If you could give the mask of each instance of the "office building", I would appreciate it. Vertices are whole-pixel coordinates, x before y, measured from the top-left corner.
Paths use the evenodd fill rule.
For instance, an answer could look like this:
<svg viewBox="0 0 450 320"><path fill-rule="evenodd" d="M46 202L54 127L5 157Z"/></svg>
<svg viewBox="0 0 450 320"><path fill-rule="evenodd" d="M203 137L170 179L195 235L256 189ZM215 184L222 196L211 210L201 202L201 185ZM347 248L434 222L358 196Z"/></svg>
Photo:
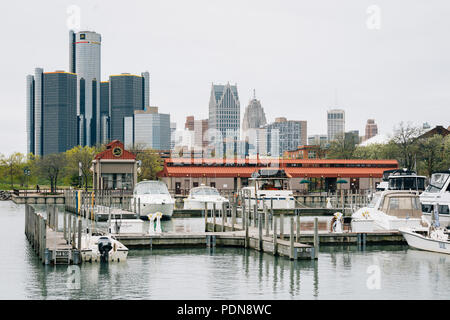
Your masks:
<svg viewBox="0 0 450 320"><path fill-rule="evenodd" d="M110 140L109 137L110 126L109 128L110 121L109 98L109 81L104 81L100 83L100 109L101 129L100 142L104 144Z"/></svg>
<svg viewBox="0 0 450 320"><path fill-rule="evenodd" d="M327 135L311 135L309 136L308 137L308 145L318 145L323 146L327 144L328 140L328 139Z"/></svg>
<svg viewBox="0 0 450 320"><path fill-rule="evenodd" d="M27 76L27 152L40 156L55 153L65 152L77 145L77 98L76 91L77 79L75 74L62 71L48 72L44 73L42 68L36 68L34 77L31 75Z"/></svg>
<svg viewBox="0 0 450 320"><path fill-rule="evenodd" d="M327 130L328 142L330 142L340 137L344 138L345 128L345 111L341 109L334 109L327 111Z"/></svg>
<svg viewBox="0 0 450 320"><path fill-rule="evenodd" d="M282 156L285 151L297 149L301 145L306 145L307 139L307 121L300 121L288 120L283 117L275 118L275 122L269 124L264 127L267 131L267 142L268 146L267 149L270 153L271 156Z"/></svg>
<svg viewBox="0 0 450 320"><path fill-rule="evenodd" d="M365 135L364 139L367 140L373 137L378 134L378 129L374 119L368 119L365 128Z"/></svg>
<svg viewBox="0 0 450 320"><path fill-rule="evenodd" d="M100 103L101 50L101 35L95 32L89 31L82 31L78 32L70 31L69 36L70 50L69 54L70 68L70 72L77 74L77 97L78 133L79 134L78 141L80 145L85 145L92 146L101 141L101 126Z"/></svg>
<svg viewBox="0 0 450 320"><path fill-rule="evenodd" d="M193 145L197 148L203 148L207 146L208 144L208 140L206 134L206 133L208 129L208 119L196 120L195 120L194 116L187 116L186 119L185 125L185 129L193 132Z"/></svg>
<svg viewBox="0 0 450 320"><path fill-rule="evenodd" d="M145 106L145 98L144 79L142 76L134 75L127 73L123 73L119 75L111 75L109 82L109 93L110 101L109 99L110 121L110 140L115 140L124 141L124 118L129 117L133 117L135 110L144 110ZM129 146L125 143L127 147Z"/></svg>
<svg viewBox="0 0 450 320"><path fill-rule="evenodd" d="M266 118L264 110L261 105L260 101L256 99L255 92L254 97L249 103L245 110L242 124L242 128L244 136L248 129L254 129L259 128L267 124Z"/></svg>
<svg viewBox="0 0 450 320"><path fill-rule="evenodd" d="M170 150L173 150L175 146L176 142L176 132L177 126L176 122L170 122L170 127L171 139L171 143Z"/></svg>
<svg viewBox="0 0 450 320"><path fill-rule="evenodd" d="M237 89L237 85L231 85L228 83L225 85L216 85L212 84L209 106L209 129L218 131L222 137L222 141L227 138L235 141L239 139L240 121L240 104Z"/></svg>
<svg viewBox="0 0 450 320"><path fill-rule="evenodd" d="M157 150L170 150L171 146L170 118L170 114L163 114L158 112L158 107L150 107L145 110L134 110L134 116L124 118L124 130L125 146L129 145L140 146Z"/></svg>

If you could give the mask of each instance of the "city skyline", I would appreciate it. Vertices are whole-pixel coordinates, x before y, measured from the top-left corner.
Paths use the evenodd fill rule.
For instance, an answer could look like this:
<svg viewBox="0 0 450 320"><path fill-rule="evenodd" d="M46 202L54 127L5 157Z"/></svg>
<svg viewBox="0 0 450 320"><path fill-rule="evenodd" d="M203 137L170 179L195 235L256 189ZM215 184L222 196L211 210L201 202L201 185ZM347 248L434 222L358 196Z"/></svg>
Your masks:
<svg viewBox="0 0 450 320"><path fill-rule="evenodd" d="M190 5L178 3L179 10L173 11L174 4L140 4L123 7L112 1L108 6L97 1L74 2L81 10L81 25L79 30L92 30L102 35L102 69L101 82L107 80L107 75L127 72L139 74L143 70L148 70L152 76L152 104L160 106L161 112L170 113L179 128L187 115L192 114L198 119L207 117L210 83L238 83L241 103L241 122L244 109L255 87L270 123L277 117L308 120L308 135L326 133L326 123L323 119L327 110L337 107L346 110L346 130L358 130L363 133L367 118L375 118L380 133L390 133L400 121L411 121L419 126L426 121L432 126L442 124L450 103L449 80L449 49L440 39L450 23L442 18L450 8L445 2L439 2L422 17L423 7L418 5L408 6L410 11L407 17L402 11L407 2L392 3L380 2L384 19L379 30L368 29L366 24L368 3L345 1L338 5L332 3L326 8L319 5L288 2L282 5L263 2L240 4L241 11L235 12L220 3L195 2ZM26 152L24 77L38 66L48 71L61 70L70 71L67 61L68 8L73 2L63 2L46 6L30 3L24 8L19 4L7 4L7 10L16 12L16 22L6 16L1 26L36 23L39 27L32 30L18 28L14 39L7 34L5 39L17 49L4 52L3 67L6 76L1 79L1 110L9 116L0 120L1 136L12 134L13 138L0 142L2 153ZM233 26L212 26L208 22L223 20L227 13L234 14L237 21ZM224 35L232 31L232 48L224 48L221 41L210 36L216 33ZM110 22L119 15L131 23L123 23L120 27ZM170 23L165 23L157 16L172 12ZM53 42L42 42L42 33ZM123 48L123 38L131 43ZM265 26L271 14L274 20ZM183 24L187 29L175 32ZM201 21L197 24L191 22L196 17ZM423 117L423 109L427 109L427 118ZM337 102L334 93L337 89L339 98ZM5 60L18 62L6 65ZM427 25L426 21L434 21L434 25ZM210 15L203 15L201 8L205 10ZM401 16L403 23L395 23Z"/></svg>

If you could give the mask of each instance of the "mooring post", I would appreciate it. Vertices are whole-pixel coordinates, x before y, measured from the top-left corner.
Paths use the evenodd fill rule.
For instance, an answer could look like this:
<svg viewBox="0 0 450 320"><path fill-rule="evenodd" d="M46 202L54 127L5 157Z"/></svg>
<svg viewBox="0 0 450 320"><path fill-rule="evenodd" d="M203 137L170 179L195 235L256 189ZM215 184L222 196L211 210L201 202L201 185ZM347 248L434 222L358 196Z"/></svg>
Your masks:
<svg viewBox="0 0 450 320"><path fill-rule="evenodd" d="M72 231L73 229L72 242L72 248L75 249L76 233L76 218L73 219Z"/></svg>
<svg viewBox="0 0 450 320"><path fill-rule="evenodd" d="M271 219L274 219L273 204L273 198L271 198L271 201L270 214Z"/></svg>
<svg viewBox="0 0 450 320"><path fill-rule="evenodd" d="M225 214L226 216L225 208L225 204L226 203L222 202L222 213L221 217L222 215L221 223L222 227L221 231L224 232L225 230Z"/></svg>
<svg viewBox="0 0 450 320"><path fill-rule="evenodd" d="M207 206L208 204L205 200L204 207L204 211L205 227L205 232L207 232L208 216L208 210Z"/></svg>
<svg viewBox="0 0 450 320"><path fill-rule="evenodd" d="M253 210L254 208L253 213L253 220L254 218L253 225L254 227L258 227L257 226L258 213L257 208L258 210L257 205L255 200L255 204Z"/></svg>
<svg viewBox="0 0 450 320"><path fill-rule="evenodd" d="M82 230L82 220L80 219L78 219L78 250L81 250L81 246Z"/></svg>
<svg viewBox="0 0 450 320"><path fill-rule="evenodd" d="M294 217L291 216L290 219L290 259L293 260L294 258Z"/></svg>
<svg viewBox="0 0 450 320"><path fill-rule="evenodd" d="M64 239L67 240L67 225L66 227L67 221L67 216L65 211L64 210L63 222L64 226L63 224L63 229Z"/></svg>
<svg viewBox="0 0 450 320"><path fill-rule="evenodd" d="M72 215L70 212L68 215L68 232L66 241L68 241L65 243L70 244L71 242L72 236L71 234L72 230L71 226L72 222Z"/></svg>
<svg viewBox="0 0 450 320"><path fill-rule="evenodd" d="M234 226L236 221L236 215L237 205L234 201L232 205L232 210L231 215L232 213L231 221L231 225L232 231L236 231L235 230Z"/></svg>
<svg viewBox="0 0 450 320"><path fill-rule="evenodd" d="M213 232L215 232L216 226L215 228L216 224L216 205L217 204L213 203Z"/></svg>
<svg viewBox="0 0 450 320"><path fill-rule="evenodd" d="M318 217L315 217L314 220L314 259L316 259L318 258L319 244L318 225Z"/></svg>
<svg viewBox="0 0 450 320"><path fill-rule="evenodd" d="M262 213L259 213L258 222L258 238L259 242L258 243L258 250L261 251L262 251L263 245L263 238L262 240L263 233L262 229L263 231L262 217Z"/></svg>
<svg viewBox="0 0 450 320"><path fill-rule="evenodd" d="M277 255L278 251L277 242L277 221L276 217L273 217L273 255Z"/></svg>
<svg viewBox="0 0 450 320"><path fill-rule="evenodd" d="M283 240L284 240L284 214L282 213L280 213L280 239Z"/></svg>
<svg viewBox="0 0 450 320"><path fill-rule="evenodd" d="M264 220L265 226L264 224L265 228L265 236L269 236L269 229L268 212L267 207L264 202Z"/></svg>
<svg viewBox="0 0 450 320"><path fill-rule="evenodd" d="M245 247L248 248L249 246L249 223L248 212L247 214L246 212L247 216L245 220Z"/></svg>
<svg viewBox="0 0 450 320"><path fill-rule="evenodd" d="M300 242L300 212L297 212L296 219L296 242Z"/></svg>

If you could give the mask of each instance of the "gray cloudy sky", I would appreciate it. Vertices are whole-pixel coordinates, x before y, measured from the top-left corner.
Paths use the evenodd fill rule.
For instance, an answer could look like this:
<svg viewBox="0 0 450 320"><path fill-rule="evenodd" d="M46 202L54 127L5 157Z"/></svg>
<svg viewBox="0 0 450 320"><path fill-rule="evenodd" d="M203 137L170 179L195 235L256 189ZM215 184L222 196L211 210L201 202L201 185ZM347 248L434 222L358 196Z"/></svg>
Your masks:
<svg viewBox="0 0 450 320"><path fill-rule="evenodd" d="M8 154L14 151L26 152L25 113L25 77L37 67L43 67L45 71L68 70L68 6L77 5L81 10L81 28L99 32L102 36L102 81L110 75L124 72L137 73L147 70L151 73L151 104L170 114L179 127L183 126L186 115L207 118L211 83L237 83L241 102L241 118L254 88L270 122L277 116L308 121L308 134L326 133L326 110L335 105L335 90L338 97L338 105L346 110L346 130L364 130L366 118L375 118L381 132L390 133L400 120L423 123L450 125L450 3L446 0L367 0L263 1L259 0L119 1L55 1L0 1L0 25L2 32L0 68L0 153ZM371 4L381 8L381 29L369 29L366 23L371 14L366 11Z"/></svg>

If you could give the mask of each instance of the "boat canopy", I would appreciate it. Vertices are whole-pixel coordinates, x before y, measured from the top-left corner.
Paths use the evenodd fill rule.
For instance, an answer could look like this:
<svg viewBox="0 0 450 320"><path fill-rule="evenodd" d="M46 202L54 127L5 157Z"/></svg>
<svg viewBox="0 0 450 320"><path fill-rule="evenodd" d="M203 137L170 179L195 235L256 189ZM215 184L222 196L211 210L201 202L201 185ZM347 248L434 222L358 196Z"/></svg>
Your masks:
<svg viewBox="0 0 450 320"><path fill-rule="evenodd" d="M204 195L212 195L216 196L220 195L217 189L212 187L204 186L199 186L201 187L196 187L191 189L190 194L191 195L199 196Z"/></svg>
<svg viewBox="0 0 450 320"><path fill-rule="evenodd" d="M420 219L422 215L421 205L419 199L419 198L416 194L412 194L404 193L405 194L397 193L391 194L386 194L380 207L383 212L389 215L394 216L398 218L405 218L407 217L412 218L416 218Z"/></svg>
<svg viewBox="0 0 450 320"><path fill-rule="evenodd" d="M281 169L260 169L252 173L251 178L252 179L286 179L291 178L291 175L285 172L285 170Z"/></svg>
<svg viewBox="0 0 450 320"><path fill-rule="evenodd" d="M138 195L153 194L170 194L167 188L166 184L160 181L142 181L135 185L134 194Z"/></svg>

